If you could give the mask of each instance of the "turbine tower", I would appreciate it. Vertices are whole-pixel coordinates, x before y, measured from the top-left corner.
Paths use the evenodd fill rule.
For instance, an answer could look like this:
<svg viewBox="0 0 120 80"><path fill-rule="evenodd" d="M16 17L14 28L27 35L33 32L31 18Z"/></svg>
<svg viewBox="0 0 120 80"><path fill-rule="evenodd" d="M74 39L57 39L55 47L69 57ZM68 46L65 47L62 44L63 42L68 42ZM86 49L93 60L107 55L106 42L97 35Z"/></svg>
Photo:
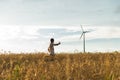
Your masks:
<svg viewBox="0 0 120 80"><path fill-rule="evenodd" d="M82 33L80 37L80 40L83 36L83 51L85 54L85 34L91 32L89 31L84 31L83 27L82 26L81 24Z"/></svg>

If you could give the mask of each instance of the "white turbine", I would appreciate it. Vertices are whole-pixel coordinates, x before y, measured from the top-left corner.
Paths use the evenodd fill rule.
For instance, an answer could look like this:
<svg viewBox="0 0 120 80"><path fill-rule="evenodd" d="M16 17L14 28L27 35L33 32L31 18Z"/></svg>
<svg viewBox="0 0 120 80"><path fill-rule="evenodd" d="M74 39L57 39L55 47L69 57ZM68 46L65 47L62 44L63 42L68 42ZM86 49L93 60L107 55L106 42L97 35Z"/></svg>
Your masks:
<svg viewBox="0 0 120 80"><path fill-rule="evenodd" d="M82 33L80 37L80 40L83 36L83 51L85 54L85 34L91 32L89 31L84 31L83 27L82 26L81 24Z"/></svg>

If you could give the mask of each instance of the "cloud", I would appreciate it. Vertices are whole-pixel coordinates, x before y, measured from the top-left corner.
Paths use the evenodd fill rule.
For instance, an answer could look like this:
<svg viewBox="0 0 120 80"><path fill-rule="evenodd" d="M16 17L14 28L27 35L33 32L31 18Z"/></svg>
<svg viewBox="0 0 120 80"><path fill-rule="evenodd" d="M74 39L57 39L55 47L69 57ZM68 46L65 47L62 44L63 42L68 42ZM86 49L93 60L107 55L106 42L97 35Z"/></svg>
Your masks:
<svg viewBox="0 0 120 80"><path fill-rule="evenodd" d="M0 33L1 40L19 39L28 40L32 40L30 39L35 40L40 39L44 40L42 39L48 39L52 37L54 37L61 40L71 40L69 41L79 39L80 36L82 32L81 27L79 26L74 27L74 26L69 27L65 26L67 27L61 26L2 26L0 30L1 34ZM90 40L91 39L106 38L120 38L119 35L120 37L120 27L106 26L83 26L84 30L87 31L91 31L90 33L86 33L86 39Z"/></svg>
<svg viewBox="0 0 120 80"><path fill-rule="evenodd" d="M86 33L86 40L101 39L109 39L116 38L120 38L120 30L119 32L120 28L120 27L106 26L95 26L91 27L89 25L88 27L84 27L84 30L87 31L92 31L88 33ZM80 35L82 34L81 31L80 27L78 27L74 28L73 32L74 30L73 35L68 35L64 36L64 35L60 38L59 39L63 41L68 42L74 41L74 42L79 40ZM74 34L75 30L76 32L80 32L76 34ZM70 28L66 28L66 29L71 30Z"/></svg>
<svg viewBox="0 0 120 80"><path fill-rule="evenodd" d="M106 27L102 26L104 27L94 27L94 31L90 33L86 34L88 39L107 39L116 38L120 38L120 32L119 31L120 27L112 27L114 26L108 27Z"/></svg>
<svg viewBox="0 0 120 80"><path fill-rule="evenodd" d="M81 27L79 26L0 26L0 45L1 43L0 48L12 49L13 50L17 48L17 49L24 50L26 49L27 51L30 50L30 51L35 49L42 50L46 51L49 44L49 39L53 36L55 38L55 42L61 41L63 45L63 46L67 47L66 46L74 45L78 46L78 43L83 41L79 39L79 38L82 32L81 31ZM84 30L87 31L91 31L90 33L86 33L86 40L104 39L109 39L120 38L120 27L106 26L83 26Z"/></svg>
<svg viewBox="0 0 120 80"><path fill-rule="evenodd" d="M38 31L39 27L29 26L6 26L8 25L4 26L6 25L1 25L0 30L1 33L0 34L1 39L0 40L5 40L18 39L32 39L37 38L38 32L37 34L37 29Z"/></svg>
<svg viewBox="0 0 120 80"><path fill-rule="evenodd" d="M12 26L1 26L0 29L0 37L1 39L0 40L4 40L16 38L18 36L19 32L19 27L16 27L12 28Z"/></svg>

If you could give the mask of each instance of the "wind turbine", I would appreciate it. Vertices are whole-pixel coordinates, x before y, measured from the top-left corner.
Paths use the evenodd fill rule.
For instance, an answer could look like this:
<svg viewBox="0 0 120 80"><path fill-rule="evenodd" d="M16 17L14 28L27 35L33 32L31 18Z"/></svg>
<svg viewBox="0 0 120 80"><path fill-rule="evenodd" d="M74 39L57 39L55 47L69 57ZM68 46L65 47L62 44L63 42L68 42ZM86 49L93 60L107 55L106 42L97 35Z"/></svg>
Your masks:
<svg viewBox="0 0 120 80"><path fill-rule="evenodd" d="M83 51L85 54L85 34L91 32L89 31L84 31L83 27L82 26L81 24L82 33L80 37L80 40L83 36Z"/></svg>

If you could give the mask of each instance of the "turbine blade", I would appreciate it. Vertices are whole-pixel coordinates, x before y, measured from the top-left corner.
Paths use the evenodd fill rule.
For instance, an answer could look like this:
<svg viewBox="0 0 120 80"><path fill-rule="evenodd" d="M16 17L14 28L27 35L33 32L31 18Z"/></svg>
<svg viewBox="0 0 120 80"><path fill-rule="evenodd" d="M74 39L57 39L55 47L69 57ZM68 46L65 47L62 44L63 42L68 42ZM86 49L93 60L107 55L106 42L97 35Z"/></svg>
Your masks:
<svg viewBox="0 0 120 80"><path fill-rule="evenodd" d="M80 35L80 39L81 39L84 33L82 31L81 37Z"/></svg>
<svg viewBox="0 0 120 80"><path fill-rule="evenodd" d="M81 26L82 32L84 32L82 25Z"/></svg>
<svg viewBox="0 0 120 80"><path fill-rule="evenodd" d="M92 32L90 31L83 31L86 33Z"/></svg>

